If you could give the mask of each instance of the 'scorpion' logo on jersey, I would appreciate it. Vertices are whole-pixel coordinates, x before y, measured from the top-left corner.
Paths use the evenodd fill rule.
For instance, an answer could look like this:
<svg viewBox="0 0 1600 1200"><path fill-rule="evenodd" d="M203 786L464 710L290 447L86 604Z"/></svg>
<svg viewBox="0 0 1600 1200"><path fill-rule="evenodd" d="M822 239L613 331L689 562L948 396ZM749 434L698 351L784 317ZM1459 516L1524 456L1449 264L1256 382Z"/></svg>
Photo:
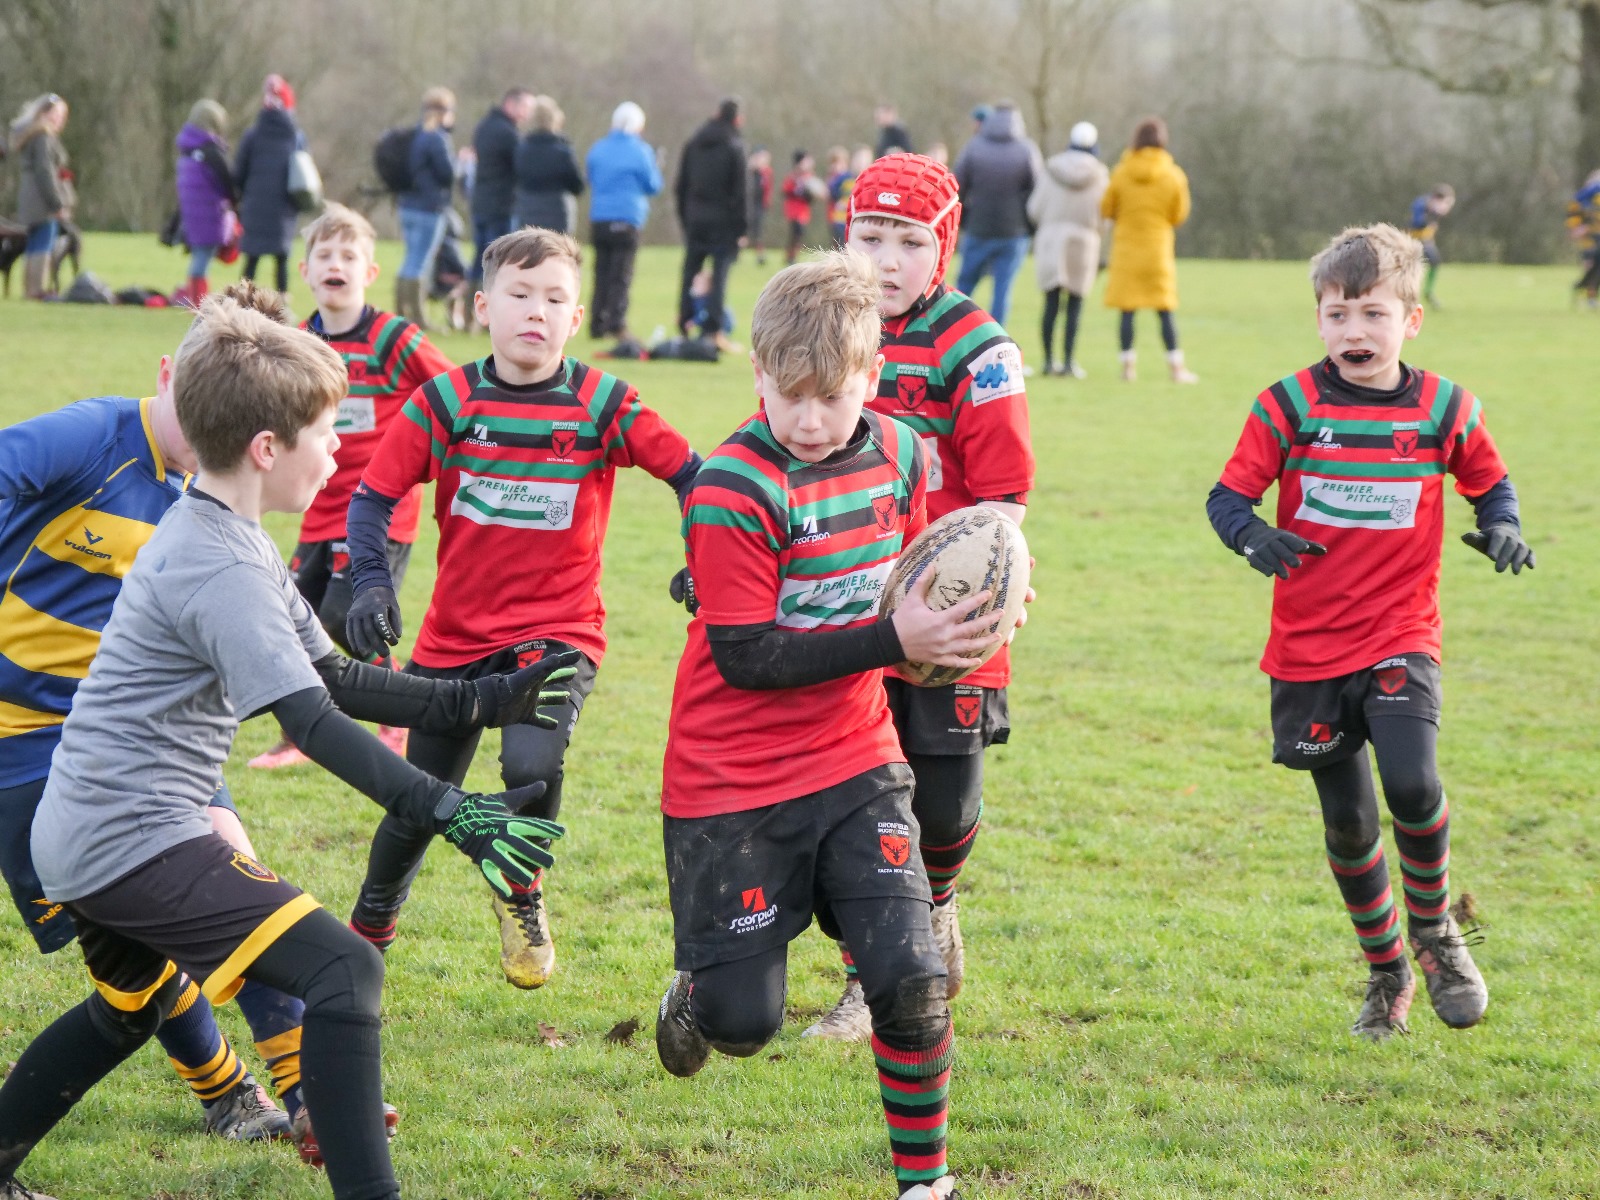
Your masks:
<svg viewBox="0 0 1600 1200"><path fill-rule="evenodd" d="M239 851L234 851L230 865L248 877L261 882L274 883L279 882L279 877L270 870L252 858Z"/></svg>
<svg viewBox="0 0 1600 1200"><path fill-rule="evenodd" d="M981 696L965 695L956 695L954 699L954 710L957 721L964 727L972 727L977 720L981 710Z"/></svg>
<svg viewBox="0 0 1600 1200"><path fill-rule="evenodd" d="M909 837L900 835L880 835L880 847L885 860L894 866L902 866L906 863L909 856Z"/></svg>
<svg viewBox="0 0 1600 1200"><path fill-rule="evenodd" d="M873 514L880 530L886 533L892 530L894 520L899 507L896 499L892 494L873 498L872 503Z"/></svg>
<svg viewBox="0 0 1600 1200"><path fill-rule="evenodd" d="M552 432L551 439L553 452L557 458L565 459L569 457L575 446L577 436L576 431L559 429Z"/></svg>
<svg viewBox="0 0 1600 1200"><path fill-rule="evenodd" d="M1393 695L1403 689L1407 682L1408 676L1407 668L1403 665L1379 669L1374 672L1374 677L1381 691L1386 695Z"/></svg>
<svg viewBox="0 0 1600 1200"><path fill-rule="evenodd" d="M896 380L899 400L907 410L914 411L925 402L927 395L927 381L924 377L902 374Z"/></svg>
<svg viewBox="0 0 1600 1200"><path fill-rule="evenodd" d="M1312 722L1309 727L1309 737L1311 741L1319 743L1329 743L1332 739L1331 727L1325 723Z"/></svg>
<svg viewBox="0 0 1600 1200"><path fill-rule="evenodd" d="M767 907L764 895L764 888L759 886L755 888L743 890L741 894L742 904L746 912L754 912Z"/></svg>

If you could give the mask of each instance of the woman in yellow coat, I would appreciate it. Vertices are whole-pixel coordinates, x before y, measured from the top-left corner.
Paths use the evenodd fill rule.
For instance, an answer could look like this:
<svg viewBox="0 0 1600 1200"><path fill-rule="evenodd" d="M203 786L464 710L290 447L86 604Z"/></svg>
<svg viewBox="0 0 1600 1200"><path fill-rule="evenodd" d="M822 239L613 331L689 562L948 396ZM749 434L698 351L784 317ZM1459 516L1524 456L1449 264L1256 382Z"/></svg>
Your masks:
<svg viewBox="0 0 1600 1200"><path fill-rule="evenodd" d="M1183 384L1197 382L1197 377L1185 367L1172 314L1177 305L1175 257L1175 228L1186 220L1191 209L1187 177L1166 149L1167 129L1160 117L1149 117L1139 123L1129 149L1122 154L1101 202L1101 215L1114 223L1104 304L1121 312L1120 343L1123 380L1135 379L1135 352L1133 348L1134 311L1152 308L1158 311L1172 379Z"/></svg>

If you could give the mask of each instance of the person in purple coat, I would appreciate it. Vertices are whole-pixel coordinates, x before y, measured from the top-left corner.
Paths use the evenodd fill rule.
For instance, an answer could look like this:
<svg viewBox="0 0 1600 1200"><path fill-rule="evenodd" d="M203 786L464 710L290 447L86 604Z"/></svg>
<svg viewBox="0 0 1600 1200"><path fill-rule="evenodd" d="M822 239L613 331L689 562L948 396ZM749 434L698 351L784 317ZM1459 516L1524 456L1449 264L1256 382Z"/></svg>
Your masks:
<svg viewBox="0 0 1600 1200"><path fill-rule="evenodd" d="M176 182L182 237L191 254L187 284L181 293L186 301L197 308L208 293L208 270L211 259L228 241L229 226L237 194L227 159L227 146L223 136L227 114L217 101L203 98L195 103L176 139L177 152Z"/></svg>

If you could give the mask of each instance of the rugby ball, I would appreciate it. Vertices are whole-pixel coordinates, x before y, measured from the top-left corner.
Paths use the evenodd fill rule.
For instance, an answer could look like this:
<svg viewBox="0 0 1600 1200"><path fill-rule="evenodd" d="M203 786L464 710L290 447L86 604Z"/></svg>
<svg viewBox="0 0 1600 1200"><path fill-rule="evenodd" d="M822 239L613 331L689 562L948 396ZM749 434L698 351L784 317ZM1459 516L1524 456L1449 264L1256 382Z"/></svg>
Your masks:
<svg viewBox="0 0 1600 1200"><path fill-rule="evenodd" d="M933 573L927 601L932 609L946 609L981 591L989 590L992 596L967 619L982 622L990 633L999 632L1003 639L981 652L979 666L993 656L1011 633L1021 614L1030 574L1028 548L1018 525L993 508L975 506L954 510L928 525L902 552L887 582L881 613L891 615L925 573ZM899 672L916 686L939 687L956 683L977 669L908 662L900 665Z"/></svg>

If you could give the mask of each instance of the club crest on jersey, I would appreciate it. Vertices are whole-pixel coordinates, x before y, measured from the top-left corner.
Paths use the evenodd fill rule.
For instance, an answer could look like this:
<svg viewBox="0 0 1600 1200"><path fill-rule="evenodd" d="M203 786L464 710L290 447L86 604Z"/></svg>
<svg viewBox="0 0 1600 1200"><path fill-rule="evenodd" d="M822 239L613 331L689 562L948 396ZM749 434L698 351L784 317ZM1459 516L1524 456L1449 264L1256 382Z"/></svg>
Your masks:
<svg viewBox="0 0 1600 1200"><path fill-rule="evenodd" d="M276 874L252 858L239 851L234 851L230 864L241 873L254 880L269 883L278 882L279 878Z"/></svg>
<svg viewBox="0 0 1600 1200"><path fill-rule="evenodd" d="M898 512L898 503L896 497L891 494L873 498L872 503L873 514L879 528L882 532L887 533L892 531L895 518Z"/></svg>
<svg viewBox="0 0 1600 1200"><path fill-rule="evenodd" d="M343 575L348 571L350 560L349 552L335 551L331 558L331 572L335 575Z"/></svg>
<svg viewBox="0 0 1600 1200"><path fill-rule="evenodd" d="M1419 441L1420 429L1418 424L1396 424L1392 430L1392 444L1396 456L1403 459L1408 459L1414 456Z"/></svg>
<svg viewBox="0 0 1600 1200"><path fill-rule="evenodd" d="M901 374L896 379L898 397L903 407L909 411L916 411L927 399L927 379L918 376Z"/></svg>
<svg viewBox="0 0 1600 1200"><path fill-rule="evenodd" d="M885 860L894 866L904 866L909 856L909 837L901 835L882 834L880 838L880 848Z"/></svg>
<svg viewBox="0 0 1600 1200"><path fill-rule="evenodd" d="M1393 695L1400 691L1406 685L1408 678L1408 671L1404 665L1378 669L1374 673L1374 677L1381 691L1386 695Z"/></svg>
<svg viewBox="0 0 1600 1200"><path fill-rule="evenodd" d="M954 700L954 708L956 719L962 727L970 727L974 725L978 718L981 711L982 701L981 695L955 695Z"/></svg>
<svg viewBox="0 0 1600 1200"><path fill-rule="evenodd" d="M552 450L557 458L564 459L570 456L576 444L577 434L575 430L557 429L552 432L551 438Z"/></svg>

